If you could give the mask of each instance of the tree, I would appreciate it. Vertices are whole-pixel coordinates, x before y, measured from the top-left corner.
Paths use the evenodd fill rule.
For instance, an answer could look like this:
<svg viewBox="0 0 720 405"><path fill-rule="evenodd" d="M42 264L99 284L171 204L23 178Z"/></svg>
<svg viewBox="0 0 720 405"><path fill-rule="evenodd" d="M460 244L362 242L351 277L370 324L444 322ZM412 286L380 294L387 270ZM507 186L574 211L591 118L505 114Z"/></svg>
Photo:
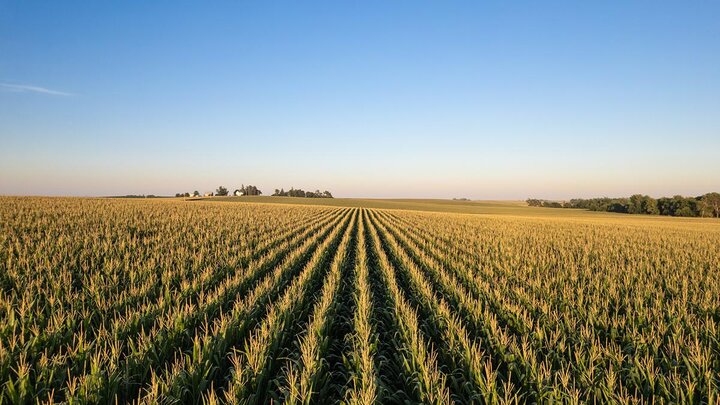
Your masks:
<svg viewBox="0 0 720 405"><path fill-rule="evenodd" d="M639 214L643 213L643 206L644 196L639 194L635 194L630 197L628 207L628 213L633 214Z"/></svg>
<svg viewBox="0 0 720 405"><path fill-rule="evenodd" d="M199 197L200 195L199 190L198 192L197 190L193 192L192 196L195 197Z"/></svg>
<svg viewBox="0 0 720 405"><path fill-rule="evenodd" d="M294 189L294 187L290 187L292 188L288 191L288 196L293 197L305 197L305 193L303 190L299 189Z"/></svg>
<svg viewBox="0 0 720 405"><path fill-rule="evenodd" d="M606 209L606 211L610 212L621 213L628 213L628 205L624 203L619 200L616 200L608 205Z"/></svg>
<svg viewBox="0 0 720 405"><path fill-rule="evenodd" d="M658 215L659 213L657 202L655 199L648 196L645 196L642 204L643 212L646 214L654 215Z"/></svg>
<svg viewBox="0 0 720 405"><path fill-rule="evenodd" d="M705 194L701 199L699 206L702 216L706 215L711 217L720 218L720 193L714 192Z"/></svg>
<svg viewBox="0 0 720 405"><path fill-rule="evenodd" d="M687 198L680 195L676 195L672 197L670 203L673 216L698 216L700 213L698 207L698 201L694 198Z"/></svg>
<svg viewBox="0 0 720 405"><path fill-rule="evenodd" d="M255 196L257 195L261 195L262 193L257 187L252 185L248 185L243 188L245 195Z"/></svg>
<svg viewBox="0 0 720 405"><path fill-rule="evenodd" d="M242 191L245 196L251 196L260 195L263 193L257 187L252 185L247 185L249 186L242 185L240 189L238 190ZM272 195L281 195L277 189L276 189L274 194Z"/></svg>
<svg viewBox="0 0 720 405"><path fill-rule="evenodd" d="M219 186L216 191L216 195L219 196L227 196L228 194L228 189L223 186Z"/></svg>
<svg viewBox="0 0 720 405"><path fill-rule="evenodd" d="M670 216L674 215L674 213L673 200L670 198L664 197L657 199L657 207L660 214L661 215L666 215Z"/></svg>
<svg viewBox="0 0 720 405"><path fill-rule="evenodd" d="M537 199L527 199L526 201L528 205L528 206L535 207L540 207L543 205L541 200Z"/></svg>

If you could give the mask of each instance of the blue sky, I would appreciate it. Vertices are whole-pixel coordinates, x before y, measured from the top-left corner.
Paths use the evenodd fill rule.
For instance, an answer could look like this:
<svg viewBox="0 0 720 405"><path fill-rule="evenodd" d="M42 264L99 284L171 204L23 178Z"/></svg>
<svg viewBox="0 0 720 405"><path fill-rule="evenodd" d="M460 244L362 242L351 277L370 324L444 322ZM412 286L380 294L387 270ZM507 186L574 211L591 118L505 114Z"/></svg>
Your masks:
<svg viewBox="0 0 720 405"><path fill-rule="evenodd" d="M255 184L267 194L277 187L324 188L347 197L463 197L489 199L558 198L646 193L652 195L698 195L720 187L720 2L427 2L423 1L303 2L45 2L0 0L0 194L82 195L161 194Z"/></svg>

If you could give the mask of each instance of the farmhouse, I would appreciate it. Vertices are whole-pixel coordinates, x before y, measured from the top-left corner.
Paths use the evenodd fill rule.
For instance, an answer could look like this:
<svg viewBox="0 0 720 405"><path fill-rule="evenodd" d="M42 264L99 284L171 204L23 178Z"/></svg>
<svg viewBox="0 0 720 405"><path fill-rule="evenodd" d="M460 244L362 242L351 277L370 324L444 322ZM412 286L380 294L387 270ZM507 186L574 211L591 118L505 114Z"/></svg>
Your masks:
<svg viewBox="0 0 720 405"><path fill-rule="evenodd" d="M214 195L213 192L206 192L204 195L205 197L209 197Z"/></svg>
<svg viewBox="0 0 720 405"><path fill-rule="evenodd" d="M237 189L233 192L234 196L243 196L245 194L244 191Z"/></svg>

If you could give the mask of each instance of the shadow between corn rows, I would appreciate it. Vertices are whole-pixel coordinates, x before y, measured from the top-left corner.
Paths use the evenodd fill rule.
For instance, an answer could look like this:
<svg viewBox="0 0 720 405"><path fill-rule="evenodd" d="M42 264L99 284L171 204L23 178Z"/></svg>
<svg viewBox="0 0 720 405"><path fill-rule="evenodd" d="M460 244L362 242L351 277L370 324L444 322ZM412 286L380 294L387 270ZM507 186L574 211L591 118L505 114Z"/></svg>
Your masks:
<svg viewBox="0 0 720 405"><path fill-rule="evenodd" d="M273 268L281 264L288 253L298 246L291 246L284 253L279 255L257 272L249 279L243 280L239 286L233 289L232 293L225 296L223 302L204 316L194 316L183 334L173 344L169 344L158 355L152 366L154 370L162 370L166 367L180 354L187 354L192 349L195 336L202 332L198 329L204 321L210 322L223 312L228 310L235 300L237 296L246 294L254 288L256 284L271 272ZM316 234L317 238L291 267L283 271L281 278L270 292L260 299L245 324L248 326L253 324L265 314L268 308L267 304L281 295L289 283L293 279L312 256L314 249L331 233L333 228L342 222L349 215L349 210L338 211L331 224L324 229L318 229ZM147 369L136 379L137 385L124 392L125 396L119 397L121 401L131 401L137 399L141 392L141 386L148 384L151 371ZM216 381L222 381L223 375L214 368L214 372L207 376L208 387ZM228 370L228 358L216 359L221 369ZM235 332L235 337L240 339L249 328L245 327ZM303 241L299 241L297 245L301 245ZM174 352L176 356L169 356Z"/></svg>
<svg viewBox="0 0 720 405"><path fill-rule="evenodd" d="M82 356L83 361L77 359L69 358L65 362L53 364L52 368L57 370L48 372L57 377L54 384L37 386L34 372L29 382L35 387L35 396L44 398L51 390L55 390L55 400L63 393L62 389L65 381L69 378L76 376L84 370L82 363L92 357L94 351L85 351ZM156 308L141 316L134 322L119 330L112 329L108 330L116 340L122 341L127 337L144 330L148 330L156 323L160 308ZM197 288L205 290L218 284L223 278L235 272L228 272L226 268L220 267L214 271L213 275L204 284ZM278 244L272 243L259 252L246 259L243 263L248 263ZM80 321L90 331L94 330L92 319L84 319ZM51 354L54 347L62 346L62 338L49 347L44 347L44 354L48 349ZM148 293L144 298L155 297L151 302L157 302L161 294ZM72 337L72 330L58 331L58 334L67 334ZM127 355L128 347L124 345L123 356ZM126 383L124 396L129 388ZM133 299L143 299L143 297L129 297ZM129 310L128 304L122 307ZM320 215L320 218L325 218L325 215ZM49 336L47 340L54 341ZM97 346L93 345L91 350ZM107 319L114 319L112 316ZM287 233L287 237L292 236ZM30 356L30 361L34 357Z"/></svg>
<svg viewBox="0 0 720 405"><path fill-rule="evenodd" d="M381 283L384 277L380 269L380 265L376 251L383 250L382 246L376 246L372 238L368 237L366 241L368 252L368 270L373 301L371 322L378 338L378 346L376 352L376 368L379 379L377 403L398 404L419 403L420 400L417 393L409 381L410 376L405 375L403 364L404 360L400 354L399 331L395 328L398 322L392 309L393 305L387 287ZM368 215L371 210L366 210L364 218L366 229L374 225Z"/></svg>
<svg viewBox="0 0 720 405"><path fill-rule="evenodd" d="M477 290L476 286L472 286L471 290L477 298L487 302L491 309L498 317L499 324L516 336L524 336L526 327L517 323L520 321L513 316L509 319L502 316L503 308ZM628 355L624 361L620 374L622 381L627 384L626 389L634 390L634 396L650 400L655 394L637 385L633 380L631 368L633 364L632 356ZM536 352L536 359L540 360L544 357L553 359L553 369L563 368L562 364L573 364L571 353L573 349L571 345L565 356L561 356L550 348L545 346L536 346L535 341L530 339ZM402 228L408 231L408 237L416 243L419 239L430 243L430 237L418 231L408 219L385 213L385 221L402 223ZM518 301L541 326L546 325L548 320L528 303L513 294L512 297ZM581 398L586 401L608 401L607 396L598 393L594 390L583 390ZM429 255L458 275L458 270L454 264L441 257L437 257L435 253L430 252ZM539 395L546 389L553 391L552 387L542 387L532 384L526 388L533 397ZM573 330L562 330L572 341L581 342L578 332ZM595 330L599 334L601 342L606 342L605 329L601 326L595 325ZM498 277L505 277L516 283L523 283L511 274L499 274ZM442 250L447 251L450 241L442 240ZM622 341L621 335L616 343L626 348L629 343ZM480 274L486 281L491 283L493 279L488 279L489 275ZM470 266L461 257L462 266ZM464 250L464 254L472 254ZM539 293L531 289L531 293ZM665 399L672 400L673 396ZM702 392L698 396L702 397Z"/></svg>
<svg viewBox="0 0 720 405"><path fill-rule="evenodd" d="M284 394L284 377L282 373L282 366L286 360L300 352L296 347L297 339L307 327L309 319L309 314L318 298L317 292L321 290L322 283L328 275L329 269L343 235L347 231L354 232L348 227L355 227L351 218L336 226L342 226L329 245L322 253L318 263L315 268L319 270L312 273L304 290L305 294L299 298L297 313L293 321L285 323L282 331L278 334L279 338L273 341L268 355L267 365L259 379L255 381L256 389L252 397L246 399L247 403L259 404L273 402L282 402ZM226 381L231 381L232 375L232 365L227 355L219 359L210 378L212 382L207 388L220 387L214 390L216 397L220 398L224 396ZM268 300L268 305L261 308L251 315L250 320L243 325L236 338L234 344L230 345L228 353L234 350L240 351L249 336L250 332L262 323L272 300ZM282 291L274 295L280 298L292 280L305 265L308 260L303 260L302 264L297 266L297 271L283 279L284 287ZM208 391L200 393L193 398L179 398L184 402L191 400L197 402L207 395ZM346 216L351 214L353 210L347 209ZM311 252L306 259L313 257Z"/></svg>
<svg viewBox="0 0 720 405"><path fill-rule="evenodd" d="M484 325L469 321L472 317L462 309L455 294L442 286L439 281L428 268L428 264L419 257L418 253L399 238L398 230L388 227L386 222L377 213L374 219L381 226L385 227L388 233L378 232L386 245L388 238L392 237L398 245L423 272L426 279L433 287L436 293L445 299L461 316L462 322L472 338L481 344L486 354L491 360L499 375L499 381L506 381L511 380L517 388L517 392L507 394L512 396L516 394L525 401L532 402L537 402L535 390L527 386L514 366L506 362L503 355L495 352L485 342L491 341ZM446 346L438 332L440 325L432 321L436 318L417 296L417 292L411 287L408 271L401 262L396 253L386 246L386 250L395 268L401 270L396 272L398 283L422 316L422 332L438 347ZM469 398L463 387L470 383L463 377L463 373L453 366L453 360L445 350L439 350L439 363L452 382L450 386L454 399L460 403L478 400L474 398Z"/></svg>

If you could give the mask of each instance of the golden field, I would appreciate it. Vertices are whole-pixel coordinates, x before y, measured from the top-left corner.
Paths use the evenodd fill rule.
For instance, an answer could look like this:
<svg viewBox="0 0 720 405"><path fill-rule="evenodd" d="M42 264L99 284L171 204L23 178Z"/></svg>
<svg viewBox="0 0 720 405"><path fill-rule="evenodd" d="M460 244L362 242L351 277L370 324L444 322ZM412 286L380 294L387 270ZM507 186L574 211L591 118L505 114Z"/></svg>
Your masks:
<svg viewBox="0 0 720 405"><path fill-rule="evenodd" d="M606 403L716 403L720 392L720 221L709 219L682 219L523 207L516 203L443 202L436 200L331 200L320 202L285 198L206 200L158 199L2 198L0 205L0 403L56 402L79 403L429 403Z"/></svg>

